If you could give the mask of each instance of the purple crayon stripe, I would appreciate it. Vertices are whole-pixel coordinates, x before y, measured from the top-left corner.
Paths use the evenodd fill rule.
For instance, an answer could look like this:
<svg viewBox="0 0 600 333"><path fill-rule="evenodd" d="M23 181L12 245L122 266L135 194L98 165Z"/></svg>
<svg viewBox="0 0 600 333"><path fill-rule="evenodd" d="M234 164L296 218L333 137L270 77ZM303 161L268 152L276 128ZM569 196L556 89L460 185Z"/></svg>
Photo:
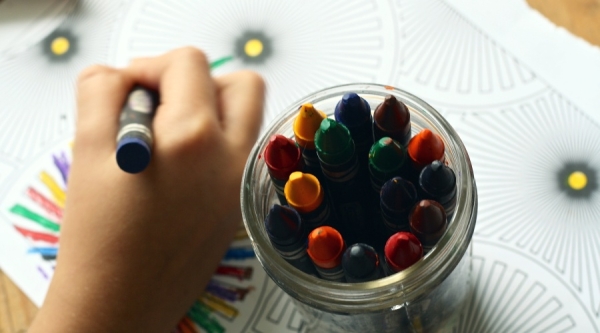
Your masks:
<svg viewBox="0 0 600 333"><path fill-rule="evenodd" d="M207 286L206 291L218 297L231 302L240 301L244 300L245 296L253 289L252 287L248 288L241 288L233 286L213 280L211 280Z"/></svg>
<svg viewBox="0 0 600 333"><path fill-rule="evenodd" d="M61 152L60 156L58 156L53 154L53 160L55 165L61 174L63 180L66 187L68 180L68 176L70 168L70 164L63 150Z"/></svg>

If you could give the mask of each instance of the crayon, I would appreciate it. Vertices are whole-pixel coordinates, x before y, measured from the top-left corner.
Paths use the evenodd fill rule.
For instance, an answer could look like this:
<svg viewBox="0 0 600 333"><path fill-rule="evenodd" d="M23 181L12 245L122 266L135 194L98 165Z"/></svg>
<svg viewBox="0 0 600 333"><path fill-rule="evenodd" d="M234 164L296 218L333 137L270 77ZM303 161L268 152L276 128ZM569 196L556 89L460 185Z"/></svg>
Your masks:
<svg viewBox="0 0 600 333"><path fill-rule="evenodd" d="M376 141L387 136L397 141L404 146L409 142L411 135L411 131L410 112L404 103L397 100L395 96L391 95L387 95L381 104L378 105L373 114L373 131L374 141Z"/></svg>
<svg viewBox="0 0 600 333"><path fill-rule="evenodd" d="M367 168L369 150L373 144L373 133L372 124L373 120L369 103L364 99L355 93L351 92L343 95L342 99L338 102L335 108L334 113L335 120L347 127L354 142L359 162L363 168Z"/></svg>
<svg viewBox="0 0 600 333"><path fill-rule="evenodd" d="M435 201L431 200L422 200L414 206L409 216L410 230L420 241L423 247L424 253L428 253L436 244L445 232L448 225L446 213L442 205Z"/></svg>
<svg viewBox="0 0 600 333"><path fill-rule="evenodd" d="M423 257L423 249L420 242L416 236L409 232L402 231L392 235L385 244L384 252L387 274L390 275L403 270L411 266Z"/></svg>
<svg viewBox="0 0 600 333"><path fill-rule="evenodd" d="M264 158L269 174L276 191L278 197L281 204L288 204L285 198L284 189L285 185L291 173L297 171L302 171L304 167L304 162L300 148L296 145L294 141L282 135L277 134L270 137L269 141L265 149Z"/></svg>
<svg viewBox="0 0 600 333"><path fill-rule="evenodd" d="M319 226L328 225L334 225L335 220L329 205L325 197L325 192L316 176L308 173L297 172L293 172L290 176L288 181L285 186L284 191L286 199L290 207L294 208L300 215L304 223L308 233Z"/></svg>
<svg viewBox="0 0 600 333"><path fill-rule="evenodd" d="M385 230L385 236L390 235L399 231L408 231L409 227L408 214L417 201L417 193L415 188L412 183L400 177L394 177L382 185L380 203L382 220Z"/></svg>
<svg viewBox="0 0 600 333"><path fill-rule="evenodd" d="M116 160L118 165L123 171L134 174L142 171L147 167L150 162L151 156L151 148L153 143L152 122L158 103L158 94L140 86L135 86L128 95L127 99L122 108L120 117L119 130L117 136Z"/></svg>
<svg viewBox="0 0 600 333"><path fill-rule="evenodd" d="M424 168L421 172L418 183L418 189L422 198L435 200L443 206L446 212L447 217L450 218L454 211L456 204L456 195L457 191L456 178L454 171L443 163L436 160Z"/></svg>
<svg viewBox="0 0 600 333"><path fill-rule="evenodd" d="M323 112L315 109L313 105L309 103L305 103L300 108L297 116L294 120L293 129L295 140L301 150L305 165L305 172L310 173L322 180L322 174L315 146L314 139L315 133L319 127L322 120L327 118L327 115Z"/></svg>
<svg viewBox="0 0 600 333"><path fill-rule="evenodd" d="M402 176L407 159L406 150L396 141L388 137L383 137L373 144L368 155L369 161L369 171L371 182L371 186L378 197L383 184L390 179L396 176Z"/></svg>
<svg viewBox="0 0 600 333"><path fill-rule="evenodd" d="M345 282L344 271L341 262L346 247L345 242L341 235L335 228L324 226L315 229L308 235L308 253L315 266L320 277L326 280L341 282Z"/></svg>
<svg viewBox="0 0 600 333"><path fill-rule="evenodd" d="M361 170L357 158L353 141L349 131L344 125L332 119L324 119L315 135L315 144L320 164L327 183L332 203L340 224L340 230L351 242L362 241L369 243L369 230L367 225L368 217L369 197L364 193L368 193L368 170Z"/></svg>
<svg viewBox="0 0 600 333"><path fill-rule="evenodd" d="M351 283L358 282L365 282L375 280L383 277L383 271L382 271L378 255L374 248L364 243L356 243L347 248L342 258L342 265L345 275L346 281Z"/></svg>
<svg viewBox="0 0 600 333"><path fill-rule="evenodd" d="M282 258L295 267L308 274L317 276L315 268L307 253L307 231L299 213L294 209L290 207L274 204L265 219L265 225L267 233L272 245Z"/></svg>
<svg viewBox="0 0 600 333"><path fill-rule="evenodd" d="M418 179L420 173L423 168L434 161L437 160L444 162L444 156L445 146L443 141L440 136L432 132L426 128L421 131L412 138L408 144L407 148L407 152L413 168L413 172L415 180Z"/></svg>

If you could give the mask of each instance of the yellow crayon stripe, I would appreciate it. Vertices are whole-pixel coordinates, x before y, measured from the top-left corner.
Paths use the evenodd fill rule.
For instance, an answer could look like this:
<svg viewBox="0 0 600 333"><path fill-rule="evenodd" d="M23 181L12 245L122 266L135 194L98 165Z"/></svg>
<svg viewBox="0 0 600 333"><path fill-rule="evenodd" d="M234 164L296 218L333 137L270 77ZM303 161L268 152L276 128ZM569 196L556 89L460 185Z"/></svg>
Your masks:
<svg viewBox="0 0 600 333"><path fill-rule="evenodd" d="M205 292L200 296L199 301L214 311L222 315L228 319L234 319L238 316L239 312L236 308L230 305L223 300L206 292Z"/></svg>
<svg viewBox="0 0 600 333"><path fill-rule="evenodd" d="M66 193L62 189L57 183L51 175L44 171L40 172L40 178L41 180L51 192L54 199L55 199L56 203L59 207L64 208L66 199Z"/></svg>

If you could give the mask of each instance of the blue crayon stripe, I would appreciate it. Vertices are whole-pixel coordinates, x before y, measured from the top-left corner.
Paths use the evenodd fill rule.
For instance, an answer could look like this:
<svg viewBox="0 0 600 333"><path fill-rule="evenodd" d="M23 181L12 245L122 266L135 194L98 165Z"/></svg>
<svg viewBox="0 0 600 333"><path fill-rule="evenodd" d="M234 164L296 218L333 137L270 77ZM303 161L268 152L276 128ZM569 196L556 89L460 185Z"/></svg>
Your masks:
<svg viewBox="0 0 600 333"><path fill-rule="evenodd" d="M255 258L255 254L253 249L251 248L230 248L226 253L223 259L226 260L242 260L251 258Z"/></svg>
<svg viewBox="0 0 600 333"><path fill-rule="evenodd" d="M28 250L27 253L35 253L40 254L43 256L57 256L58 250L58 248L48 247L33 247Z"/></svg>

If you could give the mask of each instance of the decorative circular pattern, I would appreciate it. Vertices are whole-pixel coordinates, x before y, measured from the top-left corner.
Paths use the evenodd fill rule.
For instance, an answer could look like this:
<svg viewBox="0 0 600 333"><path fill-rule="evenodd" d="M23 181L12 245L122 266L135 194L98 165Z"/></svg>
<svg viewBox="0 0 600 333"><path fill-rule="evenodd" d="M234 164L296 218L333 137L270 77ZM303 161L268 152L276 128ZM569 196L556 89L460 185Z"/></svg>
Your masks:
<svg viewBox="0 0 600 333"><path fill-rule="evenodd" d="M203 50L211 60L233 55L234 61L213 71L215 75L243 68L253 69L263 75L267 84L266 124L278 113L293 102L305 95L329 86L350 82L389 82L396 65L397 53L396 25L394 21L393 10L388 2L365 0L350 2L341 0L327 1L278 2L262 0L249 2L241 0L224 2L192 1L181 3L146 0L137 0L132 3L124 18L117 43L114 45L115 63L123 65L134 57L160 54L180 46L193 45Z"/></svg>
<svg viewBox="0 0 600 333"><path fill-rule="evenodd" d="M579 294L586 295L584 301L594 313L600 314L600 255L598 225L600 218L600 193L597 182L600 163L600 128L555 92L549 91L526 102L518 103L493 113L479 114L463 114L461 119L450 117L466 146L471 157L477 182L479 199L479 211L475 237L488 239L504 244L508 244L528 254L560 275L567 285Z"/></svg>
<svg viewBox="0 0 600 333"><path fill-rule="evenodd" d="M57 0L35 1L5 0L0 2L0 22L4 23L0 25L0 59L12 57L26 50L37 43L45 37L65 20L76 5L77 0Z"/></svg>
<svg viewBox="0 0 600 333"><path fill-rule="evenodd" d="M536 78L535 74L518 62L518 60L497 44L444 1L434 0L405 0L396 2L398 19L401 24L400 65L391 82L420 97L438 107L459 107L463 109L475 106L497 106L523 99L546 88L545 84Z"/></svg>
<svg viewBox="0 0 600 333"><path fill-rule="evenodd" d="M81 0L64 23L51 33L40 43L15 57L0 61L0 99L2 103L3 117L0 121L0 153L4 157L18 162L43 151L48 142L69 138L73 131L75 104L75 84L77 76L84 68L96 63L106 63L111 30L122 1Z"/></svg>
<svg viewBox="0 0 600 333"><path fill-rule="evenodd" d="M473 245L474 251L473 263L474 293L465 306L458 325L454 328L454 332L600 332L590 313L562 281L545 267L541 266L535 261L508 248L481 241L475 241Z"/></svg>

